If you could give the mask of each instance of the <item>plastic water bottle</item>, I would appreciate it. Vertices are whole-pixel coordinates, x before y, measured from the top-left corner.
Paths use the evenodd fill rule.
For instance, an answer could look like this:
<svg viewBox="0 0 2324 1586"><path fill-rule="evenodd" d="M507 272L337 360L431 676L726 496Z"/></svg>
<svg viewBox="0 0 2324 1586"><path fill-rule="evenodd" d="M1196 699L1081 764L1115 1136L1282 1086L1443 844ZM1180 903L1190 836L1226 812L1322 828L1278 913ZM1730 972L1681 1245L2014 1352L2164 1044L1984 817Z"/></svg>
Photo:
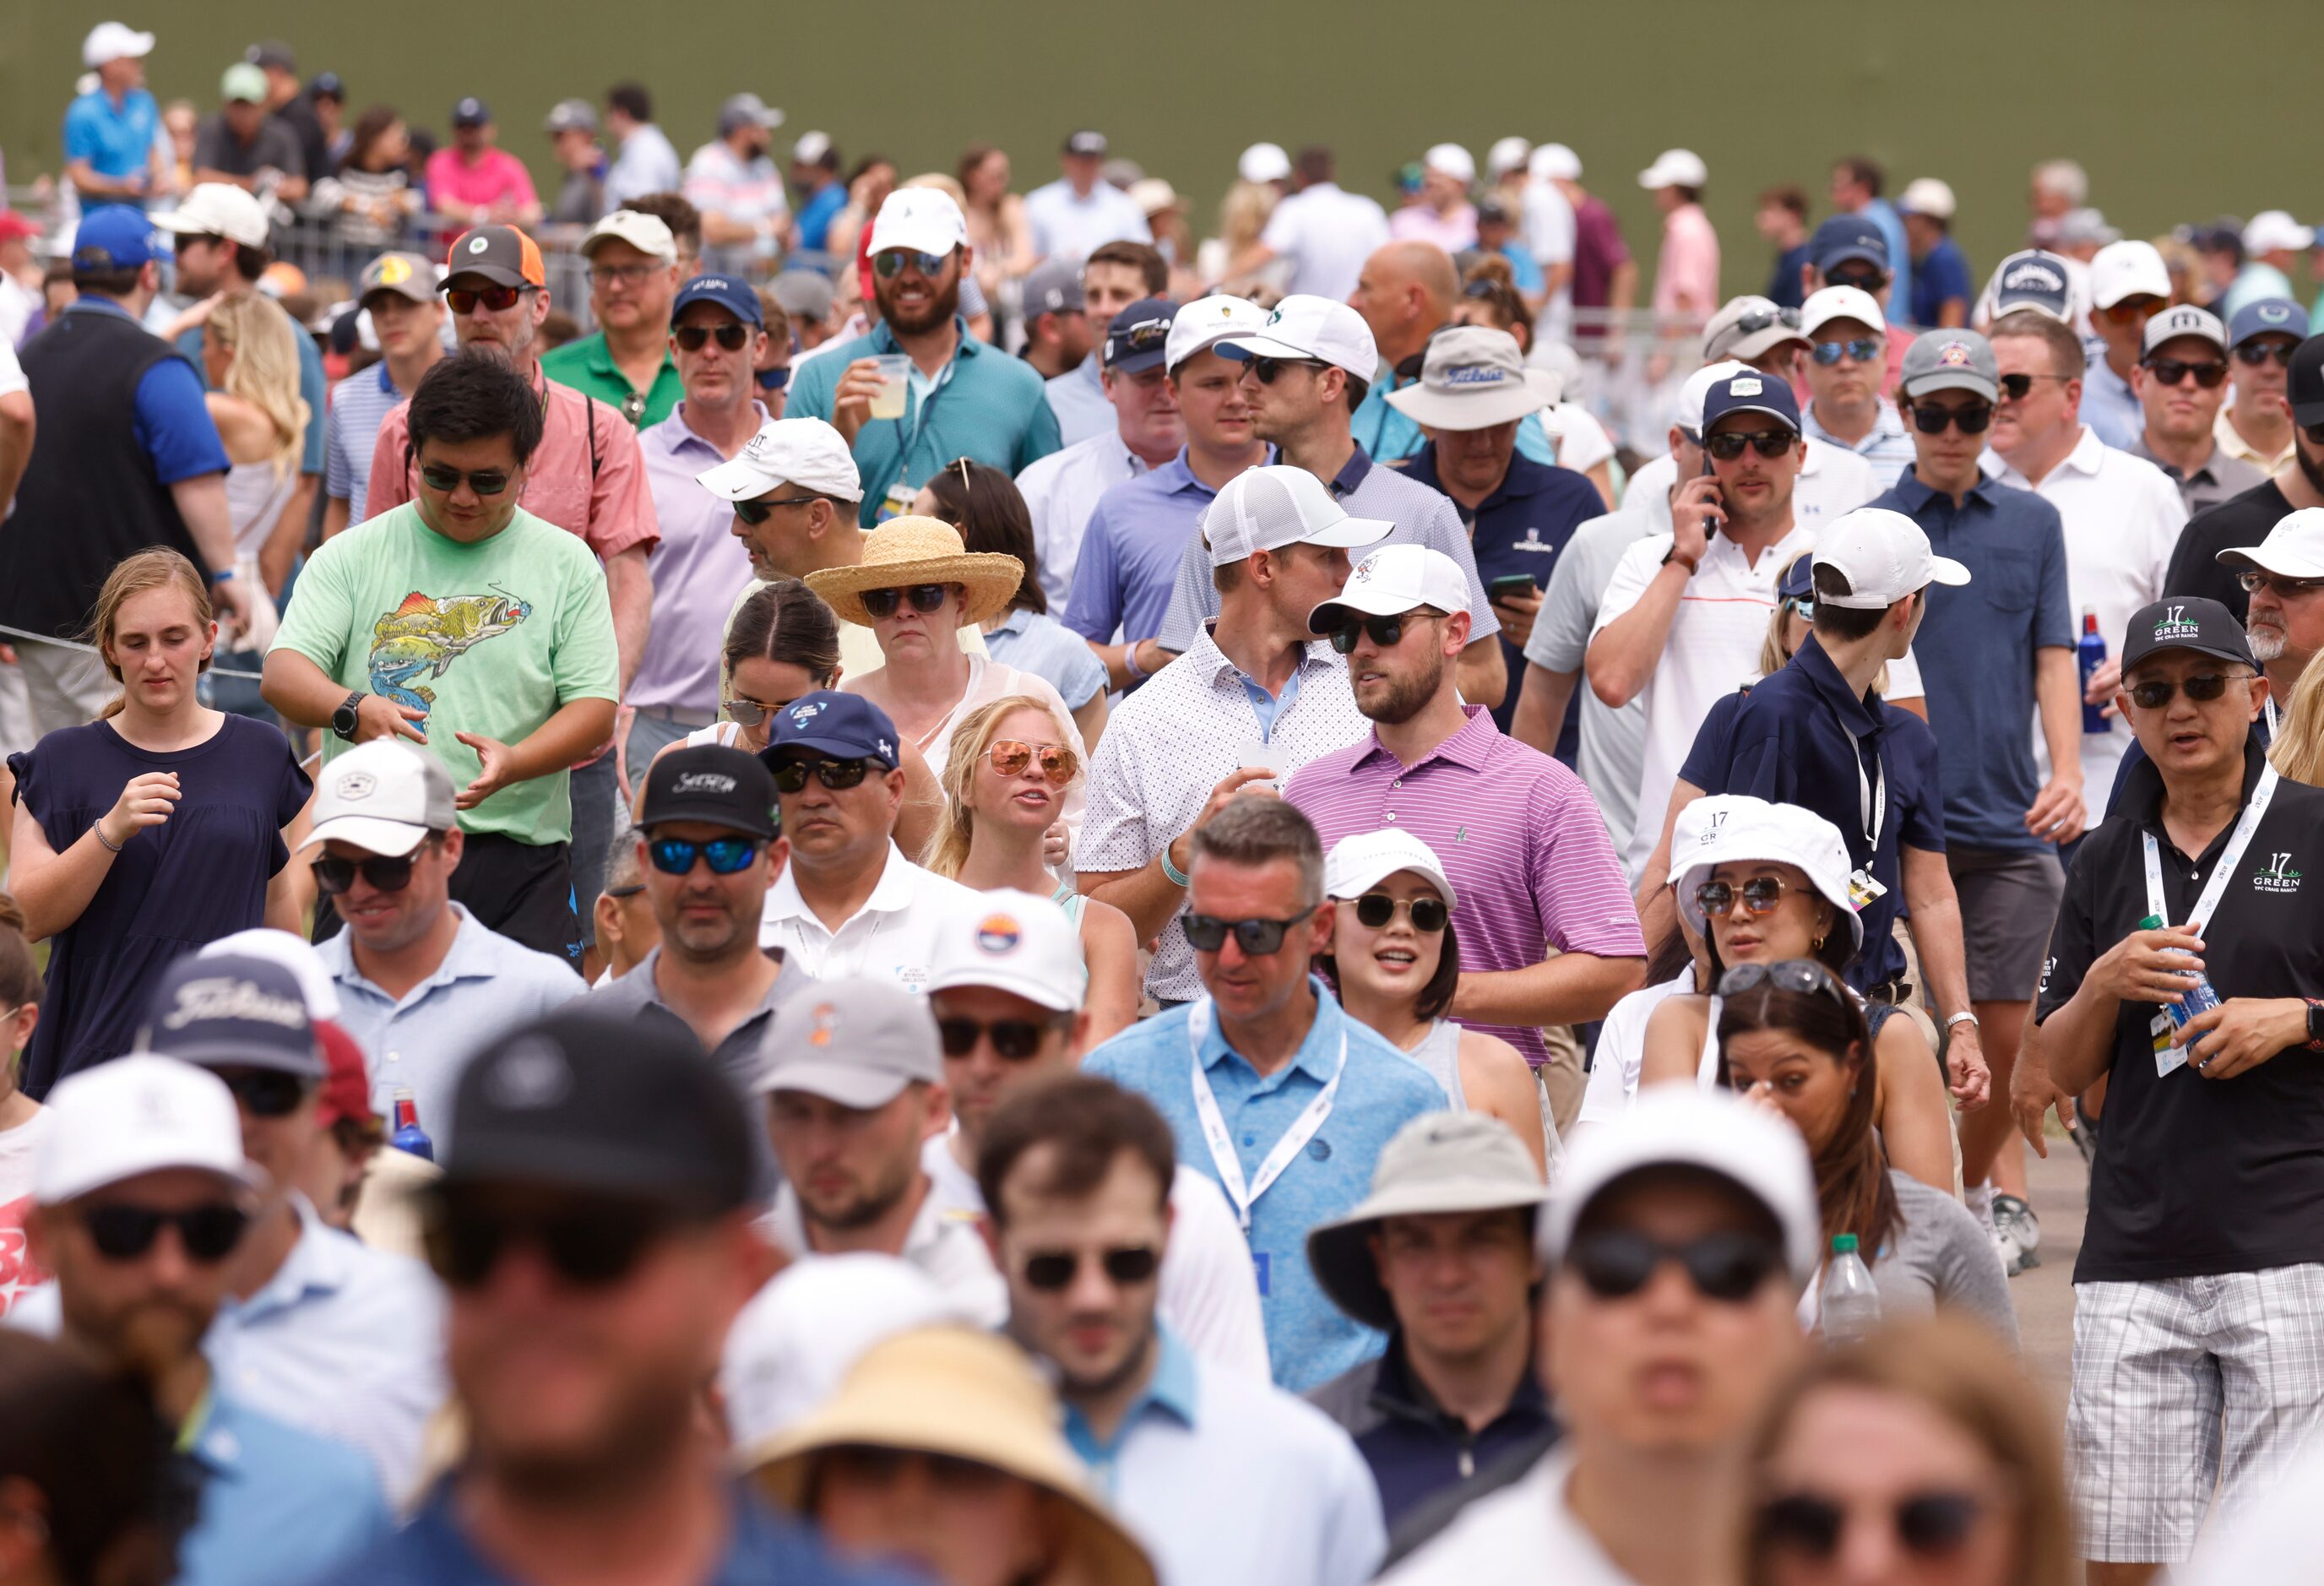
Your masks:
<svg viewBox="0 0 2324 1586"><path fill-rule="evenodd" d="M1880 1301L1872 1276L1859 1254L1857 1236L1853 1234L1834 1235L1820 1296L1821 1327L1828 1345L1837 1346L1864 1339L1878 1328L1881 1319Z"/></svg>
<svg viewBox="0 0 2324 1586"><path fill-rule="evenodd" d="M2163 1003L2164 1010L2175 1027L2183 1027L2198 1015L2220 1004L2220 999L2206 975L2198 973L2192 986L2183 992L2181 1000ZM2164 929L2164 921L2157 916L2150 915L2140 920L2139 930ZM2192 959L2192 953L2183 948L2166 948L2163 952Z"/></svg>
<svg viewBox="0 0 2324 1586"><path fill-rule="evenodd" d="M2083 730L2086 734L2103 734L2112 732L2112 721L2106 715L2104 704L2089 704L2087 695L2092 676L2107 659L2107 643L2099 632L2094 608L2085 607L2082 613L2082 632L2077 648L2079 674L2085 699L2082 708Z"/></svg>
<svg viewBox="0 0 2324 1586"><path fill-rule="evenodd" d="M395 1148L431 1162L434 1158L434 1149L431 1139L421 1127L417 1117L416 1101L409 1088L398 1088L393 1093L393 1121L390 1142Z"/></svg>

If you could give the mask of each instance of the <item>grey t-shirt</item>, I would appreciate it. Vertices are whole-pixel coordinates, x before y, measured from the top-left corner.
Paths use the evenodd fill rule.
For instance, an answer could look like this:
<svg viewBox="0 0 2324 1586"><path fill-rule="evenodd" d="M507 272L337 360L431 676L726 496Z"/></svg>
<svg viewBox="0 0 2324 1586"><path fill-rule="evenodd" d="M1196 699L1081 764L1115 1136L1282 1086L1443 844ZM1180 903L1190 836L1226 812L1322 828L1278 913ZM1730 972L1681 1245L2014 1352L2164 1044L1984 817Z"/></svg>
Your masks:
<svg viewBox="0 0 2324 1586"><path fill-rule="evenodd" d="M2017 1349L2018 1332L2006 1274L1987 1232L1975 1217L1948 1194L1892 1168L1890 1177L1903 1222L1870 1269L1879 1295L1884 1320L1927 1314L1940 1307L1976 1316Z"/></svg>
<svg viewBox="0 0 2324 1586"><path fill-rule="evenodd" d="M1554 672L1581 672L1605 588L1627 548L1637 540L1670 530L1668 518L1642 508L1605 515L1582 523L1555 565L1524 655L1528 662ZM1618 856L1628 853L1636 823L1646 728L1645 692L1618 710L1605 705L1583 679L1576 685L1582 694L1577 770L1604 812Z"/></svg>

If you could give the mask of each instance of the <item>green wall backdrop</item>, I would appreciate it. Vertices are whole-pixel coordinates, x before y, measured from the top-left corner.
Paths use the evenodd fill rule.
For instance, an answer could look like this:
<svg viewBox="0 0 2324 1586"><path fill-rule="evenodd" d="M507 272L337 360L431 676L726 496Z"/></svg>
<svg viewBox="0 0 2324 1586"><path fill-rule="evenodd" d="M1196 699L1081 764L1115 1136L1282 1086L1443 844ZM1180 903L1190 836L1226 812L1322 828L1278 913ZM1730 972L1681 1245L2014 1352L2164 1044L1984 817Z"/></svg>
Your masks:
<svg viewBox="0 0 2324 1586"><path fill-rule="evenodd" d="M1748 221L1756 191L1784 180L1806 186L1820 212L1831 158L1861 151L1887 166L1893 191L1921 173L1949 180L1963 206L1959 235L1980 274L2022 235L2025 173L2037 157L2071 154L2090 169L2094 202L2134 235L2215 214L2283 207L2310 223L2324 218L2324 163L2310 78L2324 48L2320 0L2113 0L2107 4L1979 0L1876 5L1790 0L1759 4L1382 0L1187 0L1137 6L915 0L825 5L521 0L495 6L411 0L391 5L243 0L0 0L0 143L12 182L59 165L60 124L87 28L109 15L159 33L150 86L212 109L219 71L262 35L292 41L302 70L342 73L354 113L380 99L439 133L458 95L486 96L508 146L549 177L541 118L552 102L633 76L648 84L681 155L709 135L717 101L747 88L788 113L780 139L813 126L831 131L846 159L875 148L912 170L949 169L966 143L989 139L1010 150L1021 189L1050 177L1061 134L1085 123L1188 195L1206 225L1242 146L1259 139L1333 143L1345 183L1383 196L1393 167L1437 140L1460 140L1478 153L1508 133L1571 143L1649 266L1656 222L1634 175L1670 143L1705 156L1730 291L1757 288L1769 262Z"/></svg>

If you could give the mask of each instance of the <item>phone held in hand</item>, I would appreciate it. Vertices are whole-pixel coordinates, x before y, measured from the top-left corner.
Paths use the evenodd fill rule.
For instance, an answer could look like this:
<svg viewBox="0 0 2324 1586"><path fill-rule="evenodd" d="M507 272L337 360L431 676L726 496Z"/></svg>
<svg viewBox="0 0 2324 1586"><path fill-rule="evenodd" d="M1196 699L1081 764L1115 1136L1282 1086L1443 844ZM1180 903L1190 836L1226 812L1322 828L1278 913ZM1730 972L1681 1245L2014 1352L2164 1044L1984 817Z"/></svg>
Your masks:
<svg viewBox="0 0 2324 1586"><path fill-rule="evenodd" d="M1515 597L1521 597L1535 592L1536 586L1531 575L1523 572L1496 576L1487 584L1489 602L1500 603Z"/></svg>

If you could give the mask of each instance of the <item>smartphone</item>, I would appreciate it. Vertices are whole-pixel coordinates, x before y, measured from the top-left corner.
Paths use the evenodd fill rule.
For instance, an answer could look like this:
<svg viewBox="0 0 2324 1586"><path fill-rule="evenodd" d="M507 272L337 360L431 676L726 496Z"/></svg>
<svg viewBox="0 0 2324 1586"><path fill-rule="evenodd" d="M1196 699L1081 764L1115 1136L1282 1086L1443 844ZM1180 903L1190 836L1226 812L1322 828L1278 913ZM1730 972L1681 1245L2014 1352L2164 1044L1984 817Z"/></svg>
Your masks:
<svg viewBox="0 0 2324 1586"><path fill-rule="evenodd" d="M1536 592L1535 581L1529 574L1519 573L1497 576L1488 582L1489 603L1499 603L1512 597L1520 597Z"/></svg>

